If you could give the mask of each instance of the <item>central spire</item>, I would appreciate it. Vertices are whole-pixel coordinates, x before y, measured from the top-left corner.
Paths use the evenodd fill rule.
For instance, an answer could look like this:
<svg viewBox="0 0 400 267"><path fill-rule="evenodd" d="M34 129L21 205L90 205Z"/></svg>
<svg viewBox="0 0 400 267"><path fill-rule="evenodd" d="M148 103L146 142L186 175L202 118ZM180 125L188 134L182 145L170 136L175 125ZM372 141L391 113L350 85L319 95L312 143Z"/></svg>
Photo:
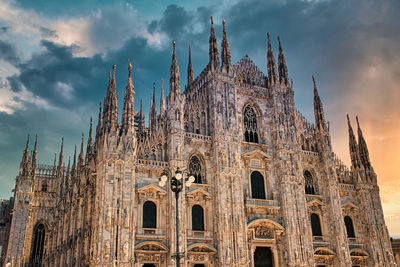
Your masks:
<svg viewBox="0 0 400 267"><path fill-rule="evenodd" d="M174 40L173 42L173 48L172 63L170 69L170 90L169 99L175 99L180 93L180 78L179 69L177 61L176 52L176 47L175 49L176 44Z"/></svg>
<svg viewBox="0 0 400 267"><path fill-rule="evenodd" d="M229 42L227 36L225 24L225 20L223 20L223 36L221 46L221 54L222 68L225 72L229 72L232 68L231 63L231 55Z"/></svg>
<svg viewBox="0 0 400 267"><path fill-rule="evenodd" d="M216 37L215 32L213 21L213 17L211 15L211 27L210 31L209 48L209 64L211 68L211 70L217 70L219 67L219 58L218 45Z"/></svg>
<svg viewBox="0 0 400 267"><path fill-rule="evenodd" d="M268 46L267 57L267 63L268 77L269 85L272 85L276 83L277 82L277 78L276 65L270 40L270 35L271 34L267 33Z"/></svg>
<svg viewBox="0 0 400 267"><path fill-rule="evenodd" d="M356 116L357 125L358 129L358 146L361 163L363 164L365 168L369 169L371 166L368 149L359 123L358 116Z"/></svg>
<svg viewBox="0 0 400 267"><path fill-rule="evenodd" d="M324 116L323 105L322 107L322 102L319 96L314 75L312 75L312 77L314 88L314 112L315 116L316 128L320 130L325 130L326 128L326 124Z"/></svg>
<svg viewBox="0 0 400 267"><path fill-rule="evenodd" d="M125 133L129 130L133 130L134 128L134 94L135 96L134 86L132 80L132 65L130 61L128 63L128 80L124 94L124 105L122 117L122 128Z"/></svg>
<svg viewBox="0 0 400 267"><path fill-rule="evenodd" d="M352 164L354 167L358 167L360 166L360 162L358 150L357 143L352 127L350 122L349 115L347 115L348 124L349 138L349 147L351 160Z"/></svg>
<svg viewBox="0 0 400 267"><path fill-rule="evenodd" d="M288 71L284 55L280 40L280 36L278 35L279 51L278 60L278 64L279 80L281 84L289 85L288 76Z"/></svg>
<svg viewBox="0 0 400 267"><path fill-rule="evenodd" d="M116 85L115 76L116 70L116 66L114 63L113 68L113 74L111 79L111 75L110 75L108 88L107 89L107 95L105 100L104 101L104 109L103 122L104 130L109 132L112 131L116 130L118 123L118 100L116 90Z"/></svg>
<svg viewBox="0 0 400 267"><path fill-rule="evenodd" d="M187 85L189 86L192 82L194 78L192 63L191 58L191 48L189 44L189 54L188 71L188 81Z"/></svg>

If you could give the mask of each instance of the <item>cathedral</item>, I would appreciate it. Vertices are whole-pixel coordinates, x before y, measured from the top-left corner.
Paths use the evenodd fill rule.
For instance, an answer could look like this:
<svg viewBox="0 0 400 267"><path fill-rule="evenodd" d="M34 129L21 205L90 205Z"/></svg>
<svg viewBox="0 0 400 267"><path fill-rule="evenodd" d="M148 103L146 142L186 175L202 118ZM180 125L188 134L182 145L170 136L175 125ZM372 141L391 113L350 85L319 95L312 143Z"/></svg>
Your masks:
<svg viewBox="0 0 400 267"><path fill-rule="evenodd" d="M276 60L268 33L265 75L246 54L239 62L232 64L230 46L224 20L222 40L219 46L211 17L208 63L198 76L194 77L190 49L186 85L181 89L180 72L173 42L168 95L164 96L163 84L158 111L154 84L147 122L140 102L140 111L134 111L134 70L130 62L120 121L114 65L110 74L105 98L100 107L96 128L90 123L90 131L69 159L63 153L63 141L52 165L37 164L37 135L34 143L27 141L16 182L7 235L4 239L2 261L5 266L50 266L214 267L311 267L396 266L388 232L384 219L377 180L359 122L347 118L351 167L345 166L332 150L329 124L326 120L316 81L313 76L315 123L308 122L295 106L293 82L289 79L287 65L279 37L279 52Z"/></svg>

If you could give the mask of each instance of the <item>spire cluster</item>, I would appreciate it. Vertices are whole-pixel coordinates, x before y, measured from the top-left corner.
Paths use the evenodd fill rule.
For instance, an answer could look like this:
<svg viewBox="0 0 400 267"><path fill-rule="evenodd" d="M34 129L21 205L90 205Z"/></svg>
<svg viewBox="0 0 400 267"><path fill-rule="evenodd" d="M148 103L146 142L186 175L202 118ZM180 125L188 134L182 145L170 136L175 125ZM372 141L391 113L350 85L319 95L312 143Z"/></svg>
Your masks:
<svg viewBox="0 0 400 267"><path fill-rule="evenodd" d="M364 138L362 132L359 122L358 117L356 116L358 135L358 143L357 141L351 125L349 115L347 115L348 124L349 138L349 146L352 165L355 168L359 168L363 167L364 169L369 170L373 167L371 167L371 162L370 162L368 149Z"/></svg>

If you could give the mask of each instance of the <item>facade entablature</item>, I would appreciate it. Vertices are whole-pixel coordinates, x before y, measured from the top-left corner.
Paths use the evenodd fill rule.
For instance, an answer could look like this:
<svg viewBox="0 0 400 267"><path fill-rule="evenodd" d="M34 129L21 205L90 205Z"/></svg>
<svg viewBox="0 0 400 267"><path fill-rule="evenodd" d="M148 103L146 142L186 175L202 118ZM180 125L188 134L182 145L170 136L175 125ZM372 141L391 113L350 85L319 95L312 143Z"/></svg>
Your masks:
<svg viewBox="0 0 400 267"><path fill-rule="evenodd" d="M139 188L136 190L138 198L139 198L140 202L146 201L146 200L150 199L159 200L163 198L166 194L166 191L158 186L153 184L150 184Z"/></svg>
<svg viewBox="0 0 400 267"><path fill-rule="evenodd" d="M344 200L343 202L342 200L342 210L345 214L357 212L359 209L359 207L353 203L354 202L348 200Z"/></svg>
<svg viewBox="0 0 400 267"><path fill-rule="evenodd" d="M271 161L271 156L267 154L267 153L260 149L254 148L251 149L243 153L242 154L241 156L244 162L245 167L258 168L266 169Z"/></svg>
<svg viewBox="0 0 400 267"><path fill-rule="evenodd" d="M207 188L204 188L204 185L201 185L201 188L200 186L186 193L186 198L189 203L206 203L212 199L212 195L207 191Z"/></svg>
<svg viewBox="0 0 400 267"><path fill-rule="evenodd" d="M309 210L310 211L314 212L319 211L324 211L327 209L327 205L322 201L322 197L320 196L312 195L314 196L307 196L307 206Z"/></svg>
<svg viewBox="0 0 400 267"><path fill-rule="evenodd" d="M284 227L273 219L269 218L256 218L258 219L251 220L248 224L248 239L251 243L254 242L262 242L266 240L280 240L284 231L285 231Z"/></svg>
<svg viewBox="0 0 400 267"><path fill-rule="evenodd" d="M276 200L272 200L252 199L246 199L245 204L246 213L248 218L253 218L260 215L273 217L275 218L279 217L281 209L281 208L278 201Z"/></svg>

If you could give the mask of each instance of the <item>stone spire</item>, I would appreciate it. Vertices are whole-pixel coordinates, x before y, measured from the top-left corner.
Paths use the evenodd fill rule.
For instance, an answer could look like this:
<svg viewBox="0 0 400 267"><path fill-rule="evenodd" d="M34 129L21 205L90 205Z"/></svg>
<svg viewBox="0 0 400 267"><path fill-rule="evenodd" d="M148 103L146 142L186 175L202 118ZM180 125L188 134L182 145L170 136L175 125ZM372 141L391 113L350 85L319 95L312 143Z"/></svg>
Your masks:
<svg viewBox="0 0 400 267"><path fill-rule="evenodd" d="M221 53L222 69L223 71L228 72L232 69L231 60L231 55L229 42L227 36L225 24L225 20L223 20L223 34L221 46Z"/></svg>
<svg viewBox="0 0 400 267"><path fill-rule="evenodd" d="M144 118L142 104L142 98L140 101L140 107L139 118L138 127L138 131L140 134L143 133L145 127L144 124Z"/></svg>
<svg viewBox="0 0 400 267"><path fill-rule="evenodd" d="M369 169L371 166L368 149L364 138L362 132L361 127L360 127L358 118L356 115L356 119L358 128L358 148L360 160L366 169Z"/></svg>
<svg viewBox="0 0 400 267"><path fill-rule="evenodd" d="M32 158L32 162L31 166L32 170L32 175L34 176L36 171L37 161L37 144L38 134L36 134L35 139L34 149L33 151Z"/></svg>
<svg viewBox="0 0 400 267"><path fill-rule="evenodd" d="M77 146L75 143L74 154L74 158L72 166L72 173L75 174L76 168L77 167L76 162L76 158Z"/></svg>
<svg viewBox="0 0 400 267"><path fill-rule="evenodd" d="M268 77L269 85L272 85L276 83L277 81L277 72L275 60L270 40L270 35L271 34L267 33L268 44L267 59L267 63Z"/></svg>
<svg viewBox="0 0 400 267"><path fill-rule="evenodd" d="M215 32L213 21L213 17L211 15L211 25L209 43L209 65L212 71L213 70L217 70L219 67L219 58L218 45L216 37Z"/></svg>
<svg viewBox="0 0 400 267"><path fill-rule="evenodd" d="M84 154L84 133L82 133L81 149L80 152L79 156L78 165L80 168L84 166L85 161Z"/></svg>
<svg viewBox="0 0 400 267"><path fill-rule="evenodd" d="M170 87L169 102L173 99L175 99L180 93L180 77L179 68L177 62L176 52L175 45L176 45L174 40L173 43L173 48L172 63L170 69Z"/></svg>
<svg viewBox="0 0 400 267"><path fill-rule="evenodd" d="M316 82L314 76L312 76L313 83L314 87L314 112L315 116L316 128L322 131L325 130L326 130L326 124L324 116L323 106L319 96L318 91L316 84Z"/></svg>
<svg viewBox="0 0 400 267"><path fill-rule="evenodd" d="M30 134L28 134L26 145L26 147L23 153L22 159L20 165L20 175L27 176L29 172L29 146Z"/></svg>
<svg viewBox="0 0 400 267"><path fill-rule="evenodd" d="M57 177L60 178L61 178L62 174L63 158L64 155L63 152L64 139L62 136L62 139L60 151L58 164L57 169Z"/></svg>
<svg viewBox="0 0 400 267"><path fill-rule="evenodd" d="M110 75L109 82L107 89L107 95L104 101L103 120L103 130L108 132L117 130L116 129L118 124L118 100L116 90L116 85L115 76L116 66L114 63L113 68L113 72L112 79Z"/></svg>
<svg viewBox="0 0 400 267"><path fill-rule="evenodd" d="M153 92L151 98L149 117L149 124L151 129L152 129L156 128L157 122L157 108L156 104L155 87L155 82L153 82Z"/></svg>
<svg viewBox="0 0 400 267"><path fill-rule="evenodd" d="M356 168L360 166L360 162L358 150L357 143L352 127L350 122L349 115L347 115L348 124L349 138L349 144L350 154L352 165Z"/></svg>
<svg viewBox="0 0 400 267"><path fill-rule="evenodd" d="M188 81L187 85L189 88L189 85L193 82L194 76L192 64L191 57L191 48L189 44L189 53L188 70Z"/></svg>
<svg viewBox="0 0 400 267"><path fill-rule="evenodd" d="M160 106L160 116L163 116L165 112L165 98L164 93L163 80L161 80L161 91Z"/></svg>
<svg viewBox="0 0 400 267"><path fill-rule="evenodd" d="M128 64L128 70L129 74L128 77L128 81L124 94L124 104L122 118L122 130L125 134L126 133L130 130L134 130L134 97L135 93L133 84L132 79L132 65L130 61Z"/></svg>
<svg viewBox="0 0 400 267"><path fill-rule="evenodd" d="M86 160L88 160L90 155L93 154L93 148L92 131L92 116L90 119L90 126L88 138L86 153Z"/></svg>
<svg viewBox="0 0 400 267"><path fill-rule="evenodd" d="M288 71L284 55L280 40L280 36L278 34L279 51L278 60L278 64L279 80L281 84L289 85L288 72Z"/></svg>

